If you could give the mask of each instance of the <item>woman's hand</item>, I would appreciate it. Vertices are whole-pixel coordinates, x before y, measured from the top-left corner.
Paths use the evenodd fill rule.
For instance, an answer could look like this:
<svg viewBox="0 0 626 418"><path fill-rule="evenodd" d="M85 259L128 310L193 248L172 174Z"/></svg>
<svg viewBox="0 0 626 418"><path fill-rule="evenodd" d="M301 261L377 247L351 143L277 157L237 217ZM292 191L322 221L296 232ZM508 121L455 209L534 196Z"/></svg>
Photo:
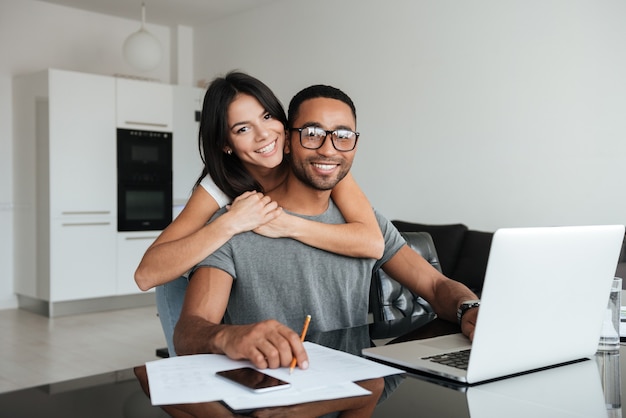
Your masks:
<svg viewBox="0 0 626 418"><path fill-rule="evenodd" d="M258 234L270 238L294 237L294 234L297 229L298 218L285 212L281 211L275 218L268 222L257 227L253 231Z"/></svg>
<svg viewBox="0 0 626 418"><path fill-rule="evenodd" d="M273 201L262 193L254 191L246 192L239 196L227 208L229 212L223 216L227 216L238 233L249 231L259 227L277 218L282 213L282 209Z"/></svg>

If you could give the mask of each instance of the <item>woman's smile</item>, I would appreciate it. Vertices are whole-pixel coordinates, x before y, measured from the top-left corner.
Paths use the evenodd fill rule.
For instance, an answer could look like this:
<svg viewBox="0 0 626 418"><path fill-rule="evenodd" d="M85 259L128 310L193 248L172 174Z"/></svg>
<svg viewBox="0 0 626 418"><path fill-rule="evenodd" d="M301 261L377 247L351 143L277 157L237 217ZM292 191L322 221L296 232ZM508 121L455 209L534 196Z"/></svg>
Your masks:
<svg viewBox="0 0 626 418"><path fill-rule="evenodd" d="M266 154L271 152L275 150L276 146L276 140L274 140L274 141L260 149L256 151L254 151L260 154Z"/></svg>

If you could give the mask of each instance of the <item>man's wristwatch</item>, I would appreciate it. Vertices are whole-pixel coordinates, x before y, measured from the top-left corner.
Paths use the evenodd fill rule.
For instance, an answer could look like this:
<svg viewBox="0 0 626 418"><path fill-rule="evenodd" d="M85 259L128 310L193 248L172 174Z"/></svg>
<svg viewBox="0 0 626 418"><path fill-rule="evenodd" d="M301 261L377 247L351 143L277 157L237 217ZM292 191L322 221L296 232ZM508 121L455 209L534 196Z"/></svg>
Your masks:
<svg viewBox="0 0 626 418"><path fill-rule="evenodd" d="M463 316L467 311L468 310L472 308L479 307L480 305L480 300L469 300L462 302L457 310L457 319L459 324L461 324L461 321Z"/></svg>

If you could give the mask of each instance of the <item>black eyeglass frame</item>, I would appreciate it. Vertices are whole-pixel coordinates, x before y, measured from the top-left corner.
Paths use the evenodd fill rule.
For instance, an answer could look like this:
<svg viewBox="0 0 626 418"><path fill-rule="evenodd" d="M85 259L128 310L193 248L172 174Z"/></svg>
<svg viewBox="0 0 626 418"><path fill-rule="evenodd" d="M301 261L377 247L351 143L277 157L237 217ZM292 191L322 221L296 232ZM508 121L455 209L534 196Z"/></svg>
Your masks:
<svg viewBox="0 0 626 418"><path fill-rule="evenodd" d="M296 131L300 133L299 134L300 143L303 148L308 149L315 150L321 148L324 144L329 135L330 135L332 145L337 151L342 152L349 152L354 150L358 141L360 134L359 132L352 131L348 129L325 130L321 128L313 126L306 126L301 128L290 128L289 130L292 132ZM314 148L308 147L303 144L302 139L302 131L312 127L324 131L326 134L323 141L321 141L320 145ZM351 149L345 150L339 149L335 143L334 137L336 137L335 133L340 130L353 132L356 137L353 145Z"/></svg>

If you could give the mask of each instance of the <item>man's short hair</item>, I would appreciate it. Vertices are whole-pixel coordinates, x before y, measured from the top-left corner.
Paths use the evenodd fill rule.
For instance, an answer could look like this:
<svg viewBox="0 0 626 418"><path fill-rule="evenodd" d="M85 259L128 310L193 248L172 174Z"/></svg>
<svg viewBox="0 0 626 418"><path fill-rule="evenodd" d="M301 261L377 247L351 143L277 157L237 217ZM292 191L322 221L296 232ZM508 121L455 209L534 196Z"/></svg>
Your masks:
<svg viewBox="0 0 626 418"><path fill-rule="evenodd" d="M354 103L348 95L339 89L331 86L318 84L307 87L299 92L291 99L288 110L288 123L290 128L293 127L293 122L297 117L302 103L307 100L317 98L324 98L335 99L343 102L351 108L351 109L356 122L356 111Z"/></svg>

